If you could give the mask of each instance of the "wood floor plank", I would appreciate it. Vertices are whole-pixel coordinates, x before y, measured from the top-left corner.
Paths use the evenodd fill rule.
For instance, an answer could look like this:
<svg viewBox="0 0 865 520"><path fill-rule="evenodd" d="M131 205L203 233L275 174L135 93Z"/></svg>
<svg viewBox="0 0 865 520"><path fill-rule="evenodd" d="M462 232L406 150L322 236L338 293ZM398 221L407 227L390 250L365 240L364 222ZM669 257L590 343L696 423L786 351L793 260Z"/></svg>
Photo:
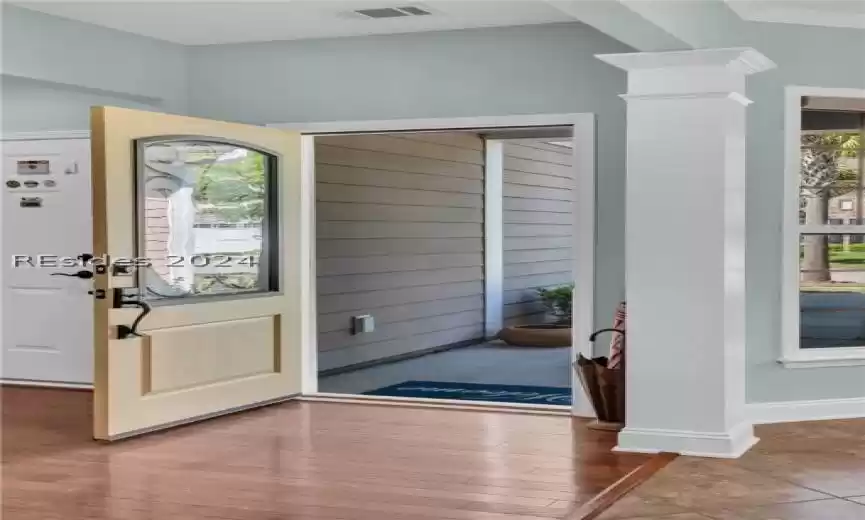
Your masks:
<svg viewBox="0 0 865 520"><path fill-rule="evenodd" d="M616 436L587 429L583 421L567 417L496 412L310 402L282 404L112 444L91 441L91 394L83 392L3 387L2 396L3 442L2 517L6 520L148 520L168 518L175 520L382 520L547 520L560 518L644 462L648 457L611 453Z"/></svg>

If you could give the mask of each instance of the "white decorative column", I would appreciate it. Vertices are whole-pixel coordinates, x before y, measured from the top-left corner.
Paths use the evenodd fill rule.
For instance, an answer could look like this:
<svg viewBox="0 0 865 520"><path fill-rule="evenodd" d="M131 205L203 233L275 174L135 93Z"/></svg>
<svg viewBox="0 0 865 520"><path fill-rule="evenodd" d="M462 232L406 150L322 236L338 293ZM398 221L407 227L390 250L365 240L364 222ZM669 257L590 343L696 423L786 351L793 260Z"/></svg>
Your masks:
<svg viewBox="0 0 865 520"><path fill-rule="evenodd" d="M751 102L744 96L746 76L775 67L769 59L753 49L740 48L628 54L598 55L601 60L628 71L627 118L626 244L627 344L627 413L625 429L620 433L617 450L641 452L667 451L699 456L738 457L757 442L745 413L745 290L746 108Z"/></svg>

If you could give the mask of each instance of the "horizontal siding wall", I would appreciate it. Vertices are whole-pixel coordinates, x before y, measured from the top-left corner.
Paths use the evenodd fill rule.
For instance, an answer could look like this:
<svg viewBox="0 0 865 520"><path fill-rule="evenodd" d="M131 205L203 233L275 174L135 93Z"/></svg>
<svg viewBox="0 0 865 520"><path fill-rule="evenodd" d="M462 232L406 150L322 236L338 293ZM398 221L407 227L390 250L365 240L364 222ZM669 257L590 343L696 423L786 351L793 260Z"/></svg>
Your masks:
<svg viewBox="0 0 865 520"><path fill-rule="evenodd" d="M481 137L464 133L331 136L316 138L316 189L319 370L328 370L412 353L458 342L484 337L483 213L484 146ZM364 314L373 315L376 325L375 332L351 335L351 317Z"/></svg>
<svg viewBox="0 0 865 520"><path fill-rule="evenodd" d="M570 148L549 144L535 140L509 140L504 142L503 181L504 286L503 303L503 316L505 326L542 322L545 318L544 309L537 297L536 289L570 283L573 279L573 253L572 249L573 219L573 203L572 152Z"/></svg>

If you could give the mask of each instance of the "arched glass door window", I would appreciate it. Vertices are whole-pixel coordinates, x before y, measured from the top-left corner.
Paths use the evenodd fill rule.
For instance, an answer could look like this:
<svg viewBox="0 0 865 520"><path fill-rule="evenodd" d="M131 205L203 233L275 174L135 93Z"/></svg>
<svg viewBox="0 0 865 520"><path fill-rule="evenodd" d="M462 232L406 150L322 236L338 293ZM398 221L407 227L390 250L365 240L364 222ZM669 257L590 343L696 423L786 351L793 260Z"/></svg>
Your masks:
<svg viewBox="0 0 865 520"><path fill-rule="evenodd" d="M171 300L198 297L232 296L278 290L278 211L276 206L277 172L277 156L237 142L193 137L160 137L138 140L137 147L138 256L147 259L149 265L138 272L139 293L146 300Z"/></svg>

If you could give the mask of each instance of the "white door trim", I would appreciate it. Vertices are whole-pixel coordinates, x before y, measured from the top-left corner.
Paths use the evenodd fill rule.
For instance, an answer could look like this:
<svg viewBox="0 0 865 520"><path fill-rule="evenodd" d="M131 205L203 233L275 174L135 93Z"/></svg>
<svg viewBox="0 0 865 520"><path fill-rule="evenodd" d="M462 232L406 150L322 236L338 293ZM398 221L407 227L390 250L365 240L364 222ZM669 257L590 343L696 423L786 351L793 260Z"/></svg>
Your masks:
<svg viewBox="0 0 865 520"><path fill-rule="evenodd" d="M594 121L594 115L590 113L567 113L565 114L548 114L443 118L405 119L358 121L350 121L340 122L334 121L299 123L272 123L265 126L301 132L305 134L320 135L335 133L364 133L408 131L433 131L466 130L482 128L502 128L552 126L574 126L590 117Z"/></svg>
<svg viewBox="0 0 865 520"><path fill-rule="evenodd" d="M404 131L437 131L548 126L573 126L573 148L576 185L575 194L576 200L574 238L575 286L572 360L576 359L579 353L592 358L592 346L588 339L594 327L594 305L596 216L596 166L595 115L591 113L521 115L333 122L273 123L265 126L300 132L308 136L347 133L378 133ZM302 385L304 395L318 395L317 354L315 236L315 177L313 139L304 139L302 175L304 217L300 251L303 256L304 274L303 315L304 343L303 348L304 370ZM592 417L594 413L575 376L571 370L573 407L572 414L577 416Z"/></svg>
<svg viewBox="0 0 865 520"><path fill-rule="evenodd" d="M503 307L503 241L503 163L504 145L502 140L488 139L485 142L484 206L484 278L485 324L484 329L486 339L494 339L504 326Z"/></svg>

